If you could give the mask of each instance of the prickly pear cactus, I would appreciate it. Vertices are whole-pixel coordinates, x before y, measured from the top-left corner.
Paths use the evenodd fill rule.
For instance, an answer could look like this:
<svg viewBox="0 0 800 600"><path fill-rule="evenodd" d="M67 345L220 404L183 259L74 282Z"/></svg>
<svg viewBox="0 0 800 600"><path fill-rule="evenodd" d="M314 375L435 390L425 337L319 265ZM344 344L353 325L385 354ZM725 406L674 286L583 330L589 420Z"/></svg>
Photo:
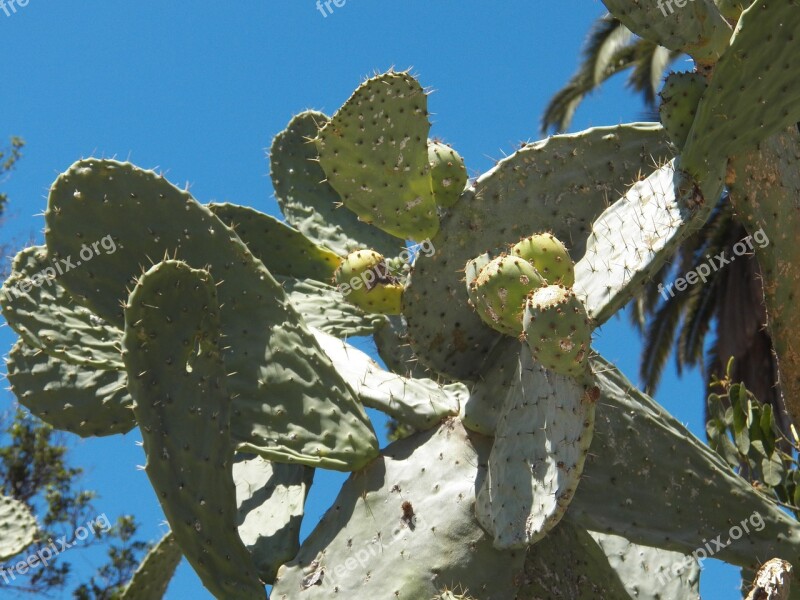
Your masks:
<svg viewBox="0 0 800 600"><path fill-rule="evenodd" d="M738 178L754 144L768 157L765 136L800 118L788 57L796 55L800 10L794 1L759 0L743 12L733 35L730 22L741 12L730 2L697 1L659 20L656 1L605 0L615 17L650 42L690 53L700 66L696 74L672 76L662 95L664 125L637 123L593 129L527 144L470 184L458 152L431 140L425 90L409 73L390 72L366 80L332 118L310 110L299 115L275 138L270 155L272 181L286 223L243 206L202 204L158 175L129 164L95 159L79 161L53 183L46 213L46 246L22 250L3 289L2 313L21 338L8 359L9 380L20 401L54 426L86 436L115 434L139 426L147 455L147 472L172 530L134 577L125 597L160 597L181 554L217 598L260 598L297 599L360 598L523 600L540 597L680 600L697 597L696 548L747 521L746 541L721 547L714 557L752 571L764 556L799 563L800 527L778 504L754 488L590 347L592 330L614 316L670 258L679 244L705 224L725 185L760 200L756 177ZM329 511L304 541L299 531L315 468L352 471ZM792 235L780 222L766 275L772 324L794 292L776 293ZM7 498L0 555L11 556L29 544L36 526ZM405 437L380 450L366 407L393 417ZM385 368L347 340L364 335L373 337ZM775 331L781 368L791 370L793 340ZM797 187L785 178L767 199L778 205ZM763 221L780 212L753 203L753 213ZM407 241L422 241L435 251L413 254ZM691 565L679 575L671 572L677 559ZM786 170L795 154L787 152L776 171Z"/></svg>
<svg viewBox="0 0 800 600"><path fill-rule="evenodd" d="M0 560L5 560L18 554L27 548L35 539L38 528L35 518L25 504L11 497L0 496Z"/></svg>

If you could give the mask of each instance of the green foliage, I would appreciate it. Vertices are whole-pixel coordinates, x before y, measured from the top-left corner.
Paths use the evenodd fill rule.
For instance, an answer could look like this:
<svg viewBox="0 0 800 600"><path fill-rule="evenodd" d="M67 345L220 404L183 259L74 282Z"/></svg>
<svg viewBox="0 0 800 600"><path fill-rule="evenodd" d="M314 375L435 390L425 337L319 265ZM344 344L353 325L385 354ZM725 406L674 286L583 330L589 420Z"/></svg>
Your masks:
<svg viewBox="0 0 800 600"><path fill-rule="evenodd" d="M708 396L708 421L706 425L710 446L722 456L732 469L736 470L756 488L774 496L783 505L792 510L796 517L800 517L800 466L796 455L800 447L800 438L787 439L782 433L776 422L772 406L760 402L743 384L732 379L733 362L732 358L727 365L726 377L713 381L712 389L718 390Z"/></svg>
<svg viewBox="0 0 800 600"><path fill-rule="evenodd" d="M50 541L64 537L65 542L76 545L67 552L54 556L46 567L39 566L23 576L18 574L15 579L3 584L16 591L38 596L63 591L72 581L73 564L79 557L82 548L93 545L107 546L108 560L89 581L78 585L73 594L81 600L111 600L116 592L130 577L146 544L136 539L137 525L132 516L124 515L109 529L95 528L96 535L81 542L73 538L76 527L97 518L98 513L91 502L97 497L94 492L79 488L83 469L70 466L68 449L65 436L21 409L2 417L3 428L0 438L0 488L2 494L17 499L37 514L39 529L34 543L25 549L21 557L9 560L0 566L8 570L22 558L34 555L50 547Z"/></svg>

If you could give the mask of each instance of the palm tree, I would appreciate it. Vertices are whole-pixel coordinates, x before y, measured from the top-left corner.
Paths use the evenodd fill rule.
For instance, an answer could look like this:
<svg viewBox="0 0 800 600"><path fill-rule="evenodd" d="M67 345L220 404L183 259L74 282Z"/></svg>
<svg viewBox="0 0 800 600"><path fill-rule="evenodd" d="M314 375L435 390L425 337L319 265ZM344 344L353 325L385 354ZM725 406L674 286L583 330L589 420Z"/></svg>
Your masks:
<svg viewBox="0 0 800 600"><path fill-rule="evenodd" d="M709 384L715 377L723 378L728 360L734 358L733 380L742 382L761 402L772 404L779 425L784 432L788 432L788 420L776 385L777 369L770 337L765 327L766 315L763 300L763 290L757 262L751 254L712 272L706 283L669 294L660 293L678 278L723 252L732 257L732 246L747 236L745 229L737 219L726 193L718 199L712 216L703 228L683 243L673 264L666 264L630 305L632 322L643 336L645 346L640 368L640 378L648 392L654 392L673 347L679 375L685 367L700 366ZM642 96L649 115L657 120L657 93L667 70L682 54L637 37L612 15L605 15L596 22L589 33L578 70L563 88L553 96L544 113L541 124L542 133L564 131L568 128L577 108L584 98L614 75L629 70L627 85ZM715 330L707 345L707 339L715 324Z"/></svg>

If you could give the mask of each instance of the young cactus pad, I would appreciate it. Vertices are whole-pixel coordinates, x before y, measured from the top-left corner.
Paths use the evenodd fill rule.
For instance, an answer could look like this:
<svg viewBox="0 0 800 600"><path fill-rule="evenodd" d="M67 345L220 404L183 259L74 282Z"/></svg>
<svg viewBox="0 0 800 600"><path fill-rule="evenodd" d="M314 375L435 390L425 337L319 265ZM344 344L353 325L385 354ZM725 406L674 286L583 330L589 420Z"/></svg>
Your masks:
<svg viewBox="0 0 800 600"><path fill-rule="evenodd" d="M507 335L518 336L522 330L522 313L526 296L534 289L544 284L543 278L529 262L514 256L502 255L492 260L481 269L474 281L468 281L468 293L473 307L486 324L498 331ZM466 271L475 271L468 263Z"/></svg>
<svg viewBox="0 0 800 600"><path fill-rule="evenodd" d="M428 145L428 155L431 168L431 182L436 204L443 208L450 208L457 202L468 181L468 175L462 158L454 149L443 143L431 140Z"/></svg>
<svg viewBox="0 0 800 600"><path fill-rule="evenodd" d="M524 311L523 322L525 338L534 358L547 368L564 375L577 376L585 370L591 342L591 325L582 302L567 288L557 285L550 285L534 291L529 297Z"/></svg>
<svg viewBox="0 0 800 600"><path fill-rule="evenodd" d="M361 220L400 238L421 241L432 237L438 232L439 224L431 183L427 144L429 128L426 94L418 82L406 73L386 73L365 82L321 130L317 142L320 163L330 184L338 193L344 206L356 213Z"/></svg>
<svg viewBox="0 0 800 600"><path fill-rule="evenodd" d="M383 256L372 250L359 250L348 254L334 274L334 278L339 290L348 301L369 313L396 315L401 313L403 287L390 272Z"/></svg>

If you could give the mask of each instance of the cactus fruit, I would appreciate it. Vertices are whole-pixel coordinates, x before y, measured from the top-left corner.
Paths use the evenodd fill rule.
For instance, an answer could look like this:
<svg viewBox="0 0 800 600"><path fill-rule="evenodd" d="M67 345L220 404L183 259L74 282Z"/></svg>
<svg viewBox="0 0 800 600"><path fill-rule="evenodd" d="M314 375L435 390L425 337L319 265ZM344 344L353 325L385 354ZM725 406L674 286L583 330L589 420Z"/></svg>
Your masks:
<svg viewBox="0 0 800 600"><path fill-rule="evenodd" d="M476 311L486 324L498 331L513 336L519 336L522 330L522 313L526 297L531 291L544 284L544 279L528 261L509 255L502 255L492 260L481 269L474 281L468 282L468 291L471 302ZM465 270L475 270L469 264Z"/></svg>
<svg viewBox="0 0 800 600"><path fill-rule="evenodd" d="M587 230L613 200L621 196L639 172L651 170L653 163L669 160L673 154L662 126L651 123L634 123L610 127L599 127L572 134L558 135L527 145L499 163L464 191L460 200L442 219L440 233L431 240L437 251L430 256L417 256L404 295L404 314L408 327L408 339L418 360L433 371L451 378L474 381L481 376L480 365L501 336L486 325L470 305L462 268L468 261L488 250L495 256L515 241L536 231L549 231L568 244L571 257L576 261L584 254ZM446 304L431 300L437 298L447 298Z"/></svg>
<svg viewBox="0 0 800 600"><path fill-rule="evenodd" d="M523 317L523 325L526 341L534 358L547 368L564 375L577 376L585 371L590 348L592 327L582 303L569 289L559 285L550 285L531 292L526 304Z"/></svg>
<svg viewBox="0 0 800 600"><path fill-rule="evenodd" d="M17 555L35 541L38 528L35 518L26 504L14 498L0 495L0 561L4 561Z"/></svg>
<svg viewBox="0 0 800 600"><path fill-rule="evenodd" d="M368 80L361 85L339 111L322 127L316 140L320 163L330 184L338 193L344 206L356 213L361 220L399 238L422 241L433 237L439 229L439 223L431 183L427 144L429 128L426 94L418 82L407 73L390 72Z"/></svg>
<svg viewBox="0 0 800 600"><path fill-rule="evenodd" d="M435 141L428 141L428 157L431 170L430 174L434 196L437 206L444 208L450 208L458 201L468 181L468 175L462 158L455 150L448 145Z"/></svg>
<svg viewBox="0 0 800 600"><path fill-rule="evenodd" d="M672 73L668 76L660 93L661 102L659 106L660 119L675 146L681 150L684 146L696 114L697 108L701 98L708 86L706 79L702 74L694 72L681 72L679 73Z"/></svg>
<svg viewBox="0 0 800 600"><path fill-rule="evenodd" d="M396 277L392 275L383 256L373 250L358 250L349 254L342 262L334 274L334 280L340 293L344 295L345 299L368 313L395 315L402 313L402 302L403 286Z"/></svg>
<svg viewBox="0 0 800 600"><path fill-rule="evenodd" d="M573 286L575 279L573 262L564 244L550 233L542 233L532 235L521 240L510 248L510 254L521 258L531 263L543 278L547 284L553 285L558 284L569 288Z"/></svg>

